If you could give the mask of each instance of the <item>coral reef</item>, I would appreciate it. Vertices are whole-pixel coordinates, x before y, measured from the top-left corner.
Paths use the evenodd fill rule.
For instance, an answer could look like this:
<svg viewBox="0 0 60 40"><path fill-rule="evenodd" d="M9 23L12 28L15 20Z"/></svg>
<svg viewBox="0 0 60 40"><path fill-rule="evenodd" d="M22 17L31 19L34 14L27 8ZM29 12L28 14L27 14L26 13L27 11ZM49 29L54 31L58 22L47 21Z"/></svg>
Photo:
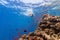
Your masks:
<svg viewBox="0 0 60 40"><path fill-rule="evenodd" d="M27 36L26 34L22 35L22 37L18 39L21 40L60 40L60 16L50 16L49 14L45 14L41 20L37 28L34 32L30 32Z"/></svg>

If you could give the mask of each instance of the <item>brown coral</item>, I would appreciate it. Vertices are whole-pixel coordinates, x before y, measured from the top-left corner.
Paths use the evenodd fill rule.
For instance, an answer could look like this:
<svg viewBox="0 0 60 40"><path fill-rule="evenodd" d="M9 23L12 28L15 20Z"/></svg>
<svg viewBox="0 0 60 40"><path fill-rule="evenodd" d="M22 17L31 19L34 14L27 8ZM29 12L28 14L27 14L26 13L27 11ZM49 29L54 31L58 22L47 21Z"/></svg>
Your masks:
<svg viewBox="0 0 60 40"><path fill-rule="evenodd" d="M21 40L60 40L60 16L50 16L49 14L45 14L41 20L37 28L34 32L31 32L27 35L24 34L20 39Z"/></svg>

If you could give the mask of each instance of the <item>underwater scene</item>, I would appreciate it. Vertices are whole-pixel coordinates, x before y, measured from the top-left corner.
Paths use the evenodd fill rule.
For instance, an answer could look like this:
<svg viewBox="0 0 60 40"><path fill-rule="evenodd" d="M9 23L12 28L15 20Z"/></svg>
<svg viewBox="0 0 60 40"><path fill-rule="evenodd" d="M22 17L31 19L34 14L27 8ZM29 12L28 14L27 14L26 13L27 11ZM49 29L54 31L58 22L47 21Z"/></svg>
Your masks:
<svg viewBox="0 0 60 40"><path fill-rule="evenodd" d="M60 26L59 23L60 25L59 21L60 23L60 0L0 0L0 40L52 40L60 40L59 38L60 38L60 29L59 30ZM50 28L55 30L53 30L55 33L55 34L59 36L59 37L58 37L55 39L54 38L53 36L52 38L50 37L46 34L45 33L46 37L44 36L44 38L47 38L45 39L43 39L43 37L43 35L45 31L44 30L46 29L44 28L48 28L46 31L49 30L50 30ZM40 34L38 32L40 32L42 31L40 31L37 29L43 30L42 34L41 32L42 35L39 35L42 36L42 37L40 37L40 39L39 38L38 36L37 38L38 34L37 36L35 32L36 31L38 30L39 31L36 33ZM49 27L45 27L46 26L48 26L44 24L48 24ZM31 38L33 37L37 39L35 39ZM57 29L58 32L55 32ZM25 37L27 36L30 38ZM47 21L48 19L48 23ZM42 25L43 23L43 27ZM56 23L56 27L55 25Z"/></svg>

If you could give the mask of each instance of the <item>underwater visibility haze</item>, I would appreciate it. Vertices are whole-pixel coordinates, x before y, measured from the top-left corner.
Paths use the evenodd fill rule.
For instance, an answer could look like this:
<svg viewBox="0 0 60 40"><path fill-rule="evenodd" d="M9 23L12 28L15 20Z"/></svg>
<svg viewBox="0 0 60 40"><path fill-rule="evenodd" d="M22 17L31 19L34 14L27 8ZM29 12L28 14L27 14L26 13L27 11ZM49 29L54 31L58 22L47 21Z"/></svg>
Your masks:
<svg viewBox="0 0 60 40"><path fill-rule="evenodd" d="M52 0L54 1L50 0L0 0L0 40L12 40L16 38L21 36L23 34L28 34L29 32L33 32L36 28L37 27L39 22L40 22L40 20L44 14L50 13L48 14L53 15L55 15L60 16L60 2L59 4L60 1L58 0Z"/></svg>

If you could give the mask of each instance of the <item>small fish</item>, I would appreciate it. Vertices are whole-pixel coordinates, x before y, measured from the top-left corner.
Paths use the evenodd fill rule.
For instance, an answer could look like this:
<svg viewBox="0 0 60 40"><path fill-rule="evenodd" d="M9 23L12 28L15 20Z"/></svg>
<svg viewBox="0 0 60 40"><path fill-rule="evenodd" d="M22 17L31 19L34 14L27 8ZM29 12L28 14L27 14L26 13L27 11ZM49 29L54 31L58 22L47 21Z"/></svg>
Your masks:
<svg viewBox="0 0 60 40"><path fill-rule="evenodd" d="M24 32L27 32L27 30L24 30Z"/></svg>

